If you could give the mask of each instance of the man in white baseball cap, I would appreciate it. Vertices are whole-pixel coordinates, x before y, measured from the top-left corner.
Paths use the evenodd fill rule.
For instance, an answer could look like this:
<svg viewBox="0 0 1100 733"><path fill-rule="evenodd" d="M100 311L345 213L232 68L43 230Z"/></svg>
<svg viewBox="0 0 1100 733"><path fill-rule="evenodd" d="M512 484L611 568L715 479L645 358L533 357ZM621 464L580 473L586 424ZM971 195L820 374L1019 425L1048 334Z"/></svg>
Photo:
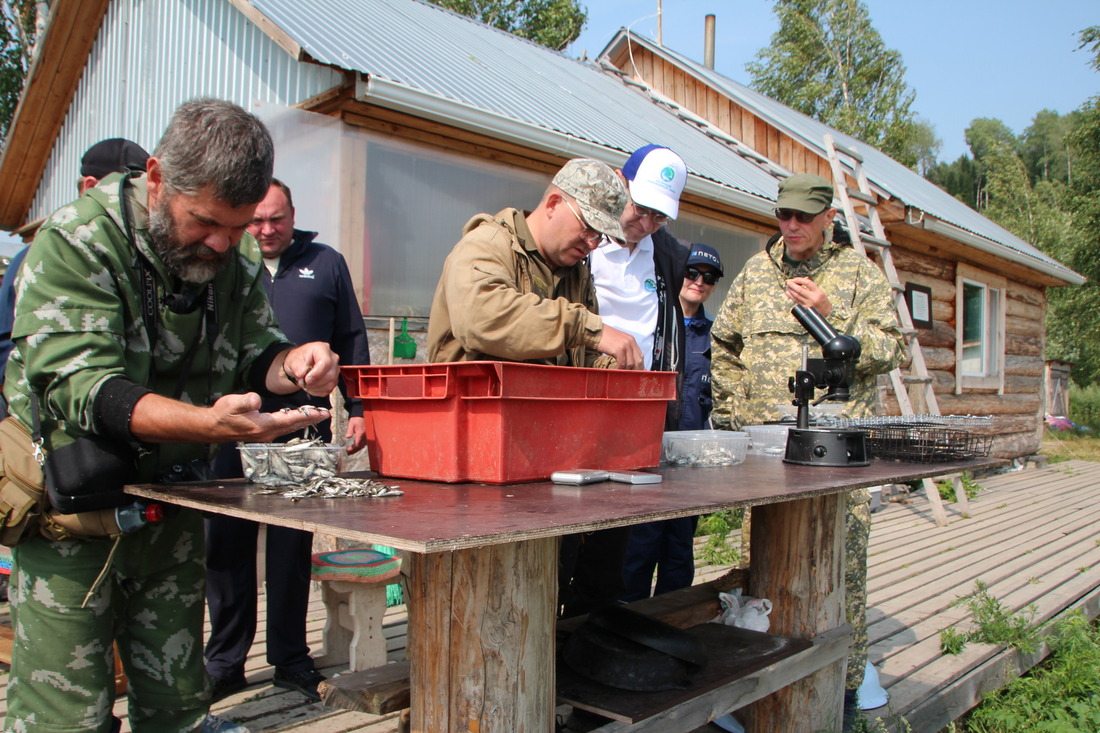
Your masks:
<svg viewBox="0 0 1100 733"><path fill-rule="evenodd" d="M686 183L686 165L679 155L665 146L647 145L633 152L619 172L630 196L620 219L624 237L622 242L607 240L591 253L589 264L595 282L601 317L606 323L633 335L641 348L646 369L683 372L684 339L683 316L678 297L682 285L689 248L666 231L665 224L678 216L680 196ZM665 429L677 430L679 402L670 402Z"/></svg>

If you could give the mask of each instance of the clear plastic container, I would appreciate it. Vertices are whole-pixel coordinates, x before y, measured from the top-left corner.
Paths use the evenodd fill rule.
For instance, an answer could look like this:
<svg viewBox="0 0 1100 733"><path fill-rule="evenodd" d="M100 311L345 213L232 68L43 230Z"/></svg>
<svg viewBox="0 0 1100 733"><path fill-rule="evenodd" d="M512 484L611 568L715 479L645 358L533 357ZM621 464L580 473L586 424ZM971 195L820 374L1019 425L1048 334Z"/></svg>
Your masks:
<svg viewBox="0 0 1100 733"><path fill-rule="evenodd" d="M238 443L244 474L249 481L271 485L289 485L302 483L318 478L335 476L340 472L346 449L343 445L329 444L314 445L303 443Z"/></svg>
<svg viewBox="0 0 1100 733"><path fill-rule="evenodd" d="M749 435L751 442L751 450L754 455L777 457L782 458L785 454L788 430L791 426L783 424L765 425L744 426L743 430Z"/></svg>
<svg viewBox="0 0 1100 733"><path fill-rule="evenodd" d="M664 432L662 443L662 456L664 464L678 466L694 466L701 467L735 465L745 460L750 441L748 434L744 432L716 430Z"/></svg>

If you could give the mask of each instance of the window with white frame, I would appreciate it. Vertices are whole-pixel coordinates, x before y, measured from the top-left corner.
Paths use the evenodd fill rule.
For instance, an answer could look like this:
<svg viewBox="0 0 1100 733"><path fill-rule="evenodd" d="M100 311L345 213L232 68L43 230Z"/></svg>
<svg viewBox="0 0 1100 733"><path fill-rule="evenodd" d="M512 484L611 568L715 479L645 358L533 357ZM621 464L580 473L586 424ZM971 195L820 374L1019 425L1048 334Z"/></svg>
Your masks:
<svg viewBox="0 0 1100 733"><path fill-rule="evenodd" d="M1006 278L960 263L956 270L956 394L966 389L994 389L1003 393L1004 379L1004 362Z"/></svg>

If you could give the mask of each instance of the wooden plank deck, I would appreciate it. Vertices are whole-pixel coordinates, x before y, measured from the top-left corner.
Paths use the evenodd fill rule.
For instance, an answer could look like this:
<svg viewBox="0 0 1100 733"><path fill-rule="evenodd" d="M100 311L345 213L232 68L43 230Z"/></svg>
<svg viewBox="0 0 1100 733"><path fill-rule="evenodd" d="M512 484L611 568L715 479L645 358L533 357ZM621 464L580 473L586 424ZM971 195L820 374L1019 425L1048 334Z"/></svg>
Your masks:
<svg viewBox="0 0 1100 733"><path fill-rule="evenodd" d="M869 594L870 654L891 697L888 706L867 713L870 719L879 718L892 727L904 718L914 733L935 733L969 709L984 691L1002 685L1006 673L1016 674L1040 661L1046 649L1027 658L991 645L969 645L960 656L943 656L939 649L939 631L952 625L965 630L970 614L954 601L973 592L977 581L987 584L989 593L1014 612L1034 604L1037 620L1047 620L1072 607L1082 607L1090 618L1100 614L1100 463L1076 461L980 479L984 490L970 502L969 516L960 515L956 504L948 504L949 525L937 528L924 492L914 494L910 503L887 502L874 516L870 544ZM264 625L262 620L246 669L249 688L214 705L214 712L242 723L254 733L288 731L299 733L396 733L397 714L383 716L333 710L270 685L272 671L264 661ZM405 608L389 608L384 623L390 660L403 659L405 643ZM318 591L310 601L308 639L318 655L325 612ZM723 572L722 568L699 568L698 581L712 580ZM116 703L116 714L123 718L123 732L128 731L125 699ZM318 663L328 676L342 671L341 667L323 667L323 659ZM0 674L0 684L6 688L7 672Z"/></svg>

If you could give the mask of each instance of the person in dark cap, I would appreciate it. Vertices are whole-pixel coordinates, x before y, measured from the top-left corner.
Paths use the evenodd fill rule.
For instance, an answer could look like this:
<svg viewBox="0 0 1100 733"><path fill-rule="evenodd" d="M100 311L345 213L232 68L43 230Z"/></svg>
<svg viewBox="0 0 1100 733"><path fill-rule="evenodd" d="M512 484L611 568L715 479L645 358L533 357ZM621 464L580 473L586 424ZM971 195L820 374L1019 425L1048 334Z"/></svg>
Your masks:
<svg viewBox="0 0 1100 733"><path fill-rule="evenodd" d="M97 143L88 148L81 160L80 178L78 182L78 193L82 195L87 190L95 186L99 180L113 172L145 171L149 154L140 145L123 138L112 138ZM0 389L2 389L8 356L13 348L11 335L14 317L15 299L14 280L28 250L25 246L10 261L0 284ZM7 406L0 392L0 419L7 415Z"/></svg>
<svg viewBox="0 0 1100 733"><path fill-rule="evenodd" d="M678 430L699 430L708 428L711 405L710 365L711 361L710 331L713 321L706 314L703 304L712 295L723 272L720 255L710 245L694 243L684 264L685 272L678 300L682 309L685 339L684 360L684 376L681 388ZM629 602L690 586L694 578L694 537L699 517L692 516L635 525L632 530L623 566L625 592L622 600Z"/></svg>
<svg viewBox="0 0 1100 733"><path fill-rule="evenodd" d="M79 193L83 194L87 189L96 185L99 180L114 172L145 171L147 162L150 156L146 150L136 143L124 138L110 138L96 143L87 149L81 159L80 178L78 183Z"/></svg>
<svg viewBox="0 0 1100 733"><path fill-rule="evenodd" d="M816 353L820 346L790 313L793 303L814 307L838 332L856 337L862 346L848 402L842 402L844 418L862 418L875 415L877 375L889 372L904 360L904 348L890 285L879 266L834 237L833 185L825 178L814 174L795 174L780 182L775 213L781 233L771 238L763 251L752 256L734 279L712 327L713 424L716 428L733 429L781 419L778 407L791 402L788 380L801 367L803 346ZM847 499L846 540L846 619L852 627L853 642L847 665L845 703L845 730L849 729L857 709L856 694L865 673L868 643L866 613L867 544L870 524L869 493L863 488L850 492ZM742 540L750 534L747 511Z"/></svg>
<svg viewBox="0 0 1100 733"><path fill-rule="evenodd" d="M712 402L710 380L710 364L711 360L710 333L713 320L706 313L704 303L712 295L723 272L720 255L715 249L705 244L694 244L686 261L686 270L679 299L684 315L686 347L685 352L685 374L682 392L679 430L695 430L708 428Z"/></svg>

